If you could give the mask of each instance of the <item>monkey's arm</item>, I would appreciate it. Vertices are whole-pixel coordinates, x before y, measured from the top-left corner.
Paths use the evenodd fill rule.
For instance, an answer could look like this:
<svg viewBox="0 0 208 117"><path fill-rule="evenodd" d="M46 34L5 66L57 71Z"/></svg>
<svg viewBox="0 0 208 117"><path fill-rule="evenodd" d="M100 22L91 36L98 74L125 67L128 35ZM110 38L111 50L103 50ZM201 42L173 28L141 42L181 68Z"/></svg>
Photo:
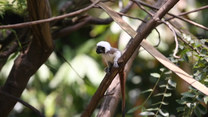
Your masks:
<svg viewBox="0 0 208 117"><path fill-rule="evenodd" d="M118 63L118 59L121 57L121 53L118 49L114 54L115 58L114 56L113 68L114 67L118 68L119 67Z"/></svg>

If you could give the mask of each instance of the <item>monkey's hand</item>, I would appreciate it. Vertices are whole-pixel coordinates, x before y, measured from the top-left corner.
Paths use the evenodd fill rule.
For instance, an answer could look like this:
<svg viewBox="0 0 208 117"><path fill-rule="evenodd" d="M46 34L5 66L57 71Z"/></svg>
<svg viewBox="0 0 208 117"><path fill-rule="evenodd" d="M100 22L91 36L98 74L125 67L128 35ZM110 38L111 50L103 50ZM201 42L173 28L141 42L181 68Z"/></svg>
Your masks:
<svg viewBox="0 0 208 117"><path fill-rule="evenodd" d="M110 69L111 68L107 67L104 69L106 73L110 73Z"/></svg>
<svg viewBox="0 0 208 117"><path fill-rule="evenodd" d="M119 66L117 61L114 61L113 67L118 68Z"/></svg>

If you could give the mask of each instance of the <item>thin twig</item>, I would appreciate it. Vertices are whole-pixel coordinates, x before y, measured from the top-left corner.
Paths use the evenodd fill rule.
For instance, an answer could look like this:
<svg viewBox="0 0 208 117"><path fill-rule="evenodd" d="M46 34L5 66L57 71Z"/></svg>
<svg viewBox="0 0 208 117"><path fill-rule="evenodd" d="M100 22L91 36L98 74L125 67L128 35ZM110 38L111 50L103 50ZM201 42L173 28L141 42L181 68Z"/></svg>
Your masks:
<svg viewBox="0 0 208 117"><path fill-rule="evenodd" d="M137 4L140 8L141 9L151 16L153 16L153 14L147 10L139 3ZM157 45L155 45L155 47L159 46L159 45L161 41L161 39L159 31L158 32L157 28L155 28L156 32L158 33L159 41Z"/></svg>
<svg viewBox="0 0 208 117"><path fill-rule="evenodd" d="M173 27L170 23L163 20L160 20L173 32L175 43L176 45L174 50L173 57L178 58L179 58L181 57L176 55L178 51L178 40L177 35L174 28Z"/></svg>
<svg viewBox="0 0 208 117"><path fill-rule="evenodd" d="M190 20L176 15L170 13L166 13L169 15L176 18L188 23L193 25L197 27L205 30L208 31L208 28L200 24ZM144 2L137 0L131 0L134 2L138 5L139 3L144 6L148 7L152 9L159 10L159 8L152 6Z"/></svg>
<svg viewBox="0 0 208 117"><path fill-rule="evenodd" d="M141 21L144 23L146 23L146 21L140 18L134 17L131 16L120 12L117 12L118 14L123 16L128 17L132 19L140 20ZM160 33L156 27L155 29L158 34L158 37L159 41L155 46L155 47L159 46L160 42L161 42L161 38ZM152 13L151 14L152 16ZM150 15L150 14L149 13L149 15Z"/></svg>
<svg viewBox="0 0 208 117"><path fill-rule="evenodd" d="M0 26L0 29L17 28L22 28L28 26L36 25L38 24L45 23L57 20L63 19L67 17L71 17L72 16L77 15L90 9L94 7L100 0L97 0L90 5L84 8L71 13L66 14L58 16L45 19L39 20L28 22L21 23L8 25L4 25Z"/></svg>
<svg viewBox="0 0 208 117"><path fill-rule="evenodd" d="M146 23L146 21L140 18L131 16L120 12L117 12L118 14L122 16L129 17L129 18L139 20L145 23Z"/></svg>
<svg viewBox="0 0 208 117"><path fill-rule="evenodd" d="M94 17L90 16L86 17L85 17L78 22L78 23L71 26L66 27L60 30L53 33L53 37L55 38L57 37L61 37L69 34L70 33L75 31L79 29L88 24L94 24L99 25L108 24L112 22L114 20L111 17L104 19ZM126 5L123 9L122 8L120 12L122 13L126 13L133 5L133 2L130 1L128 4L129 5Z"/></svg>
<svg viewBox="0 0 208 117"><path fill-rule="evenodd" d="M65 57L58 51L56 51L59 56L68 64L79 78L83 80L83 78L81 76L75 69L69 61L67 61Z"/></svg>
<svg viewBox="0 0 208 117"><path fill-rule="evenodd" d="M182 16L187 15L191 13L197 12L205 9L208 9L208 5L201 7L187 12L180 13L178 16ZM165 20L168 21L174 18L175 17L172 17L167 19Z"/></svg>
<svg viewBox="0 0 208 117"><path fill-rule="evenodd" d="M157 47L158 47L161 41L161 37L160 33L156 27L155 29L158 34L158 38L159 40L158 43L154 46Z"/></svg>
<svg viewBox="0 0 208 117"><path fill-rule="evenodd" d="M25 106L32 110L34 112L39 116L41 117L45 117L41 112L34 107L28 103L24 101L19 98L7 93L2 91L1 89L0 92L0 93L7 97L19 102L20 103Z"/></svg>
<svg viewBox="0 0 208 117"><path fill-rule="evenodd" d="M137 4L140 8L141 9L151 16L153 16L153 14L147 10L139 3Z"/></svg>

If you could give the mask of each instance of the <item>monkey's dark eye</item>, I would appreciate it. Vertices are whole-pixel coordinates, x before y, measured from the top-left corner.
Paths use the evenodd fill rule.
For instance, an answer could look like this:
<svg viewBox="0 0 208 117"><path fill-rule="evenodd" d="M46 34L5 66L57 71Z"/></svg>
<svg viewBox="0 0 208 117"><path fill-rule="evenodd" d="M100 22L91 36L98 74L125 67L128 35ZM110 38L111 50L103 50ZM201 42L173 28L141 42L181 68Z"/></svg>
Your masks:
<svg viewBox="0 0 208 117"><path fill-rule="evenodd" d="M103 53L105 53L105 47L99 46L98 46L96 50L96 51L98 54Z"/></svg>

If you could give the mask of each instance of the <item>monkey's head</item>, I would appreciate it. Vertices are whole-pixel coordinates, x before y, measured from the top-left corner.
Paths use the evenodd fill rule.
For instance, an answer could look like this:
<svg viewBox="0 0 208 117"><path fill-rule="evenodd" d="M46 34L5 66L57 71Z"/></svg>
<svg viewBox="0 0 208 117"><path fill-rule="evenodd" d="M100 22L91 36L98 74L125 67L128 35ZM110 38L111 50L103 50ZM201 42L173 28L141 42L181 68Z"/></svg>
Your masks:
<svg viewBox="0 0 208 117"><path fill-rule="evenodd" d="M104 54L108 52L109 50L110 52L111 46L108 42L104 41L101 41L97 43L96 53L99 54Z"/></svg>

